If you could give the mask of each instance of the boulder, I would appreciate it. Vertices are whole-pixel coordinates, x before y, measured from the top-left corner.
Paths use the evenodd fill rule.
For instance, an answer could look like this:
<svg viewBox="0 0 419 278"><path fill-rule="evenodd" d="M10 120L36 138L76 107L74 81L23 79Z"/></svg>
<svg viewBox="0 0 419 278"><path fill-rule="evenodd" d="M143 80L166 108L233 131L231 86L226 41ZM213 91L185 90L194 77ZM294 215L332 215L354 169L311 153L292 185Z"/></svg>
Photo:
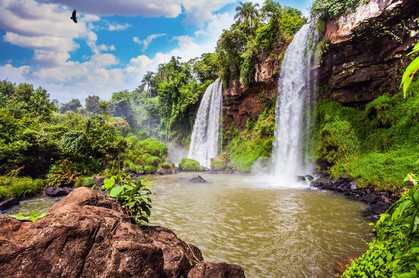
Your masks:
<svg viewBox="0 0 419 278"><path fill-rule="evenodd" d="M0 211L3 210L5 210L13 206L18 205L19 205L19 199L15 198L11 198L9 199L5 199L7 200L0 201Z"/></svg>
<svg viewBox="0 0 419 278"><path fill-rule="evenodd" d="M56 197L65 196L69 194L72 190L72 188L68 187L49 187L44 190L45 195L49 196L50 197Z"/></svg>
<svg viewBox="0 0 419 278"><path fill-rule="evenodd" d="M8 215L0 215L0 272L3 277L35 277L188 277L206 277L205 272L194 270L192 276L188 275L197 263L203 263L203 256L198 248L181 240L170 230L155 226L135 226L130 217L124 214L121 207L117 201L96 191L82 187L74 190L48 211L48 216L36 222L20 222ZM213 268L220 269L220 273L239 273L240 266L225 264L210 264ZM220 275L215 277L229 277ZM239 275L233 277L244 277Z"/></svg>
<svg viewBox="0 0 419 278"><path fill-rule="evenodd" d="M209 182L207 181L199 175L198 176L191 178L189 181L193 183L205 183Z"/></svg>

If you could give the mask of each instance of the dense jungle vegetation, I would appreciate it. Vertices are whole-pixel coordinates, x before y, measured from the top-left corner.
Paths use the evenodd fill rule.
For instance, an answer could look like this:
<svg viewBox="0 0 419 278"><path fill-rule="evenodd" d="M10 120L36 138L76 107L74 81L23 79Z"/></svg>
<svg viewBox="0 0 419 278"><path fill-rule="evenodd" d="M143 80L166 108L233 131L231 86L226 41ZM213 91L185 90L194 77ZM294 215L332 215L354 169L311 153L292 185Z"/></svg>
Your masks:
<svg viewBox="0 0 419 278"><path fill-rule="evenodd" d="M226 88L239 81L249 87L254 81L255 65L270 56L279 59L295 33L307 21L298 10L281 6L276 2L268 0L261 7L250 2L242 3L236 8L236 22L221 34L215 53L205 53L201 57L185 62L176 57L158 67L157 72L147 72L136 90L115 92L108 102L95 95L87 97L83 106L78 98L62 104L50 99L46 90L25 83L15 84L6 80L0 81L0 200L10 197L25 196L39 192L47 186L92 186L92 175L102 174L110 177L122 171L138 174L155 173L160 169L173 169L174 165L166 161L168 156L167 142L174 142L185 147L189 145L191 131L200 100L207 86L220 76ZM358 186L372 185L378 190L404 190L402 197L375 225L377 237L370 245L370 250L353 264L344 275L348 277L384 277L394 275L401 277L416 277L419 272L418 254L419 196L416 176L419 169L419 81L414 81L413 76L419 67L418 61L411 70L410 91L393 95L384 93L363 108L347 107L324 98L317 103L318 130L312 153L314 159L328 164L331 178L338 178L344 173L356 180ZM266 103L265 109L256 121L248 120L244 130L234 126L224 131L224 157L238 170L249 172L257 160L268 167L272 148L275 114L275 99ZM324 19L336 18L368 0L316 0L312 7L312 14ZM142 184L125 180L126 187L115 185L115 178L110 178L106 185L117 199L123 200L135 195L135 190L145 190ZM150 213L148 202L137 208L136 222L145 221ZM193 160L183 159L178 167L184 170L203 169ZM406 182L412 187L405 189ZM409 172L408 179L402 180Z"/></svg>

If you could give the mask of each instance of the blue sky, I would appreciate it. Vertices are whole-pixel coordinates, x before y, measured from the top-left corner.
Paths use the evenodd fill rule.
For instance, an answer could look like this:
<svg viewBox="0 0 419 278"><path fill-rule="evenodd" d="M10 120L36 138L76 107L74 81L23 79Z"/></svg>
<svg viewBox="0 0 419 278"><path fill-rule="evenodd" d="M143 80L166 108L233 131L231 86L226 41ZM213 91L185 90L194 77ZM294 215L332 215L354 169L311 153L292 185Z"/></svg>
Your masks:
<svg viewBox="0 0 419 278"><path fill-rule="evenodd" d="M56 99L60 102L66 102L74 98L84 99L89 95L97 95L104 99L109 99L112 93L121 90L132 90L139 85L143 75L148 71L155 71L158 64L167 62L171 56L180 56L183 62L207 52L212 52L223 29L228 29L233 22L235 8L240 1L228 0L151 0L147 1L129 0L0 0L0 80L8 80L16 83L25 82L45 88L50 94L52 99ZM296 1L279 0L280 5L294 7L307 15L311 0ZM77 9L79 22L74 24L70 19L72 9ZM252 1L261 5L263 0Z"/></svg>

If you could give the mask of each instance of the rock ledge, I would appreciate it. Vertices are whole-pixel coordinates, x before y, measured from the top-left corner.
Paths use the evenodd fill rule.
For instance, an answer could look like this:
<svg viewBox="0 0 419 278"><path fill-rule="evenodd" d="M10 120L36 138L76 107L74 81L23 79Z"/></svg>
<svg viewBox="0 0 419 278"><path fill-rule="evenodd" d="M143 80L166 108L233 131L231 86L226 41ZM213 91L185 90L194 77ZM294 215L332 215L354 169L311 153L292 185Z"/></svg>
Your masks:
<svg viewBox="0 0 419 278"><path fill-rule="evenodd" d="M203 262L201 251L196 247L181 240L170 230L155 226L145 226L139 227L133 224L128 216L123 213L120 205L114 199L95 191L85 188L77 188L48 211L48 216L36 222L20 222L11 217L0 214L0 271L3 277L62 277L202 277L245 277L241 266L222 263L211 263Z"/></svg>

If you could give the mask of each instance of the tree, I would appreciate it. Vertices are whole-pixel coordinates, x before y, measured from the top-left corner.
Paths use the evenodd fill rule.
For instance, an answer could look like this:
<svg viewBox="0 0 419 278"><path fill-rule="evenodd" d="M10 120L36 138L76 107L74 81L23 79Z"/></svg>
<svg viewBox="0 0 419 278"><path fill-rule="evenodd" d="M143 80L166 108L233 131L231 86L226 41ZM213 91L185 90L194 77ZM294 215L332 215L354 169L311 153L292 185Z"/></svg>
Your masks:
<svg viewBox="0 0 419 278"><path fill-rule="evenodd" d="M62 104L60 110L61 113L66 113L64 112L70 111L77 112L80 108L81 110L82 106L79 99L72 99L71 101Z"/></svg>
<svg viewBox="0 0 419 278"><path fill-rule="evenodd" d="M254 20L258 17L259 13L256 7L260 6L259 5L258 3L254 4L250 2L240 2L238 7L236 7L236 12L235 19L243 20L243 23L251 28L252 28L256 25L254 25Z"/></svg>
<svg viewBox="0 0 419 278"><path fill-rule="evenodd" d="M146 90L148 97L152 97L153 93L155 94L156 93L155 88L156 85L154 81L155 77L155 73L150 71L148 71L144 76L141 82L141 84Z"/></svg>
<svg viewBox="0 0 419 278"><path fill-rule="evenodd" d="M99 104L100 99L99 96L94 96L96 95L91 96L89 95L85 100L85 106L87 111L89 115L95 115L100 113L101 111Z"/></svg>

